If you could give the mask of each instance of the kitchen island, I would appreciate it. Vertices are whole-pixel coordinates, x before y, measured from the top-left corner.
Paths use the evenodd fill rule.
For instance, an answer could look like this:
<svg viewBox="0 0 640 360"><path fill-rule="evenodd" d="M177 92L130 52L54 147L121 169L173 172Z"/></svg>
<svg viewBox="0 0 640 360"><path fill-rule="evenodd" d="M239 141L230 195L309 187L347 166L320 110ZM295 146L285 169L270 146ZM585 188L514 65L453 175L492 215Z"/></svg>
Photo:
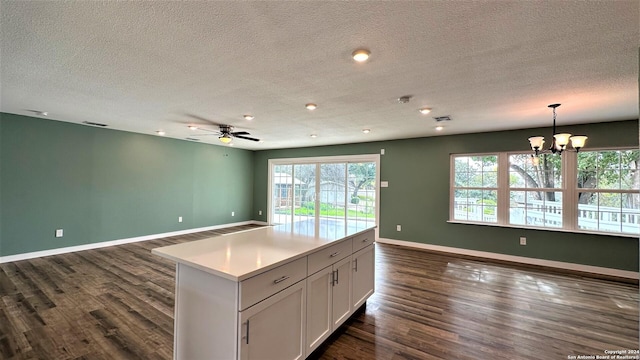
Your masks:
<svg viewBox="0 0 640 360"><path fill-rule="evenodd" d="M290 224L266 227L175 245L153 249L152 253L176 261L176 287L174 333L174 359L279 359L304 359L361 306L374 291L374 228L367 225L346 224L342 221L326 220L317 223L311 219Z"/></svg>

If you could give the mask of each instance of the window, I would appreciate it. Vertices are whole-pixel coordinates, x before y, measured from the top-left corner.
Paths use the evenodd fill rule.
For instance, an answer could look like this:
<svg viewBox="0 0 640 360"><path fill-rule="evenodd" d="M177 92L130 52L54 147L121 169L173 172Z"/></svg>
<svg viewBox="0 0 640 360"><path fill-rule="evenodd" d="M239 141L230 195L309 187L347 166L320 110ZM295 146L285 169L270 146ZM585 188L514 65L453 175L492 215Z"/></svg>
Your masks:
<svg viewBox="0 0 640 360"><path fill-rule="evenodd" d="M590 151L566 152L561 155L542 154L535 164L530 153L501 153L452 155L450 220L455 221L493 224L507 226L559 229L581 232L594 232L616 234L640 234L640 151L635 149L607 149Z"/></svg>
<svg viewBox="0 0 640 360"><path fill-rule="evenodd" d="M634 234L639 233L640 215L640 196L638 191L640 187L640 173L638 169L640 150L611 150L607 151L586 151L578 153L578 169L577 178L578 200L578 229L595 231L629 233Z"/></svg>
<svg viewBox="0 0 640 360"><path fill-rule="evenodd" d="M562 227L562 197L561 156L545 154L539 156L539 163L535 165L530 154L509 154L509 224L518 225L526 225L540 227Z"/></svg>
<svg viewBox="0 0 640 360"><path fill-rule="evenodd" d="M459 220L487 222L497 222L497 215L496 211L497 201L497 174L498 168L497 159L497 155L485 155L481 156L458 156L454 158L454 179L455 179L453 204L454 210L454 219Z"/></svg>
<svg viewBox="0 0 640 360"><path fill-rule="evenodd" d="M377 223L377 205L378 191L377 186L379 155L287 159L277 159L269 160L270 177L269 222L275 224L299 223L309 220L314 220L316 224L325 224L329 222L342 222L348 226L363 229Z"/></svg>

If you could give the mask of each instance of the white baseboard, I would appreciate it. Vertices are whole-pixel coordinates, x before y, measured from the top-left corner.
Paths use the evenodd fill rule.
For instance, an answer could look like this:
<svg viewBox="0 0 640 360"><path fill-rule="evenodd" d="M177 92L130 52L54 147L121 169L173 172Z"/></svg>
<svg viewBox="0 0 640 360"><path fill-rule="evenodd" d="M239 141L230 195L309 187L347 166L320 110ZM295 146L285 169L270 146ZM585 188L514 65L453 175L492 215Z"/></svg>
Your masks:
<svg viewBox="0 0 640 360"><path fill-rule="evenodd" d="M107 241L80 245L39 251L19 254L6 256L0 256L0 264L10 262L35 258L72 252L99 248L136 242L168 237L176 236L205 231L215 230L229 227L253 224L266 225L268 223L250 220L245 221L191 229L142 236L130 238Z"/></svg>
<svg viewBox="0 0 640 360"><path fill-rule="evenodd" d="M383 238L379 238L376 242L387 244L397 245L436 251L484 258L505 261L534 265L549 267L568 270L584 272L638 280L640 276L639 272L630 271L601 267L556 261L503 254L473 250L451 247L398 240Z"/></svg>

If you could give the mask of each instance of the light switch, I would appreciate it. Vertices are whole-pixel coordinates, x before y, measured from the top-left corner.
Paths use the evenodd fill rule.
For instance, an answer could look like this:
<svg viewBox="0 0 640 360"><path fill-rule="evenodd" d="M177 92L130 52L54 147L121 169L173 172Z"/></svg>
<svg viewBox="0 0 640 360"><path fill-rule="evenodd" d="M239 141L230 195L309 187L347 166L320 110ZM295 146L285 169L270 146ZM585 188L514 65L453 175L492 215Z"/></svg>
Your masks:
<svg viewBox="0 0 640 360"><path fill-rule="evenodd" d="M383 187L388 187L389 185L388 181L381 181L380 186Z"/></svg>

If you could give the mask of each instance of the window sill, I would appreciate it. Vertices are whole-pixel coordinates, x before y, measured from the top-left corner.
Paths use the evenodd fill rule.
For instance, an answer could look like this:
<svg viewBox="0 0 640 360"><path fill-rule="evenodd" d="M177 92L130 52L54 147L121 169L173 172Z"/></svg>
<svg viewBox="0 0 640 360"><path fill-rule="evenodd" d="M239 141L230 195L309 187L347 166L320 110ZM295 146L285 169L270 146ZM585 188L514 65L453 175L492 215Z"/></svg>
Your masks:
<svg viewBox="0 0 640 360"><path fill-rule="evenodd" d="M467 221L457 220L448 220L447 223L458 224L475 225L495 227L510 228L532 230L559 232L594 235L609 236L630 238L634 238L638 239L640 237L636 234L618 233L611 233L599 232L584 230L572 230L561 228L546 228L529 226L513 225L502 224L494 223L488 223Z"/></svg>

